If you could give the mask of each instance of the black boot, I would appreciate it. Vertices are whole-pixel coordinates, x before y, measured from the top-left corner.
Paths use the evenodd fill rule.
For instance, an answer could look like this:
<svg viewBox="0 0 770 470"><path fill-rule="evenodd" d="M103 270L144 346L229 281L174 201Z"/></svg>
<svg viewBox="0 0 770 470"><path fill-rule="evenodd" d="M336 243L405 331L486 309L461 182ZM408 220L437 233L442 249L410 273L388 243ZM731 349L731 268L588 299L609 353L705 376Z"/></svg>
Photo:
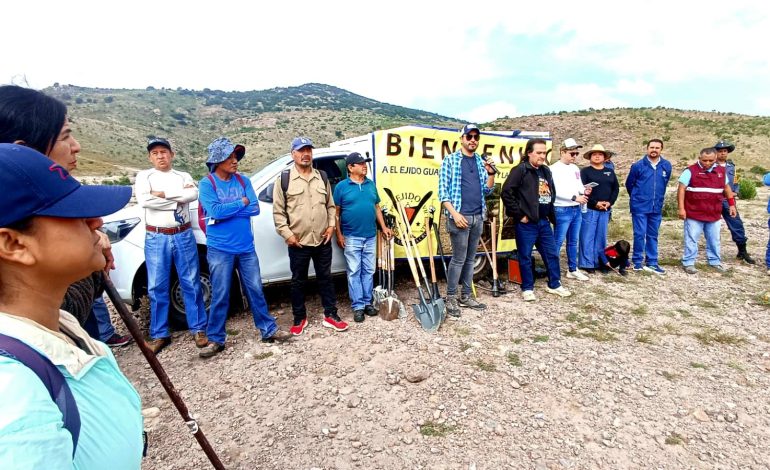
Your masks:
<svg viewBox="0 0 770 470"><path fill-rule="evenodd" d="M752 265L756 264L755 260L748 254L746 247L746 242L741 244L737 244L738 249L738 253L737 258L744 261L748 264Z"/></svg>

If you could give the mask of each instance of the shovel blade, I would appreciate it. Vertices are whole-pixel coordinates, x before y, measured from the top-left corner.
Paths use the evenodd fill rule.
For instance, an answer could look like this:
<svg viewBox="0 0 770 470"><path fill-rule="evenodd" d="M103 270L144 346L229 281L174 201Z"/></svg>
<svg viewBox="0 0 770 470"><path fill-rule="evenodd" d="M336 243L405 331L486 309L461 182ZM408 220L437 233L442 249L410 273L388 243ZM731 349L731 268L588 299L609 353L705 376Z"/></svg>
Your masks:
<svg viewBox="0 0 770 470"><path fill-rule="evenodd" d="M379 306L379 315L383 320L390 321L394 320L399 317L400 302L392 297L386 297L383 302Z"/></svg>
<svg viewBox="0 0 770 470"><path fill-rule="evenodd" d="M380 286L376 286L372 292L372 303L375 307L379 307L383 303L387 297L387 291Z"/></svg>
<svg viewBox="0 0 770 470"><path fill-rule="evenodd" d="M436 332L444 319L445 311L445 304L443 299L427 301L420 288L417 289L420 295L421 303L412 305L416 317L422 328L430 332Z"/></svg>

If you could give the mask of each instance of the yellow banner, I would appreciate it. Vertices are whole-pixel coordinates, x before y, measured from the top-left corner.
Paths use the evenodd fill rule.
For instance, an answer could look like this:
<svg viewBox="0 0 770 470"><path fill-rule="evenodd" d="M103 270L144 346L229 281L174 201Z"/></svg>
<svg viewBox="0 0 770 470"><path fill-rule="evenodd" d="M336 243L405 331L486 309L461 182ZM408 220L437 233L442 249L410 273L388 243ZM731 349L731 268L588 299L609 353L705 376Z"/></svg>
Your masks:
<svg viewBox="0 0 770 470"><path fill-rule="evenodd" d="M392 214L397 215L396 200L403 206L421 256L428 256L426 217L433 213L433 223L443 223L445 216L438 200L438 184L440 167L444 157L461 149L459 130L416 126L405 127L373 132L373 158L375 180L381 200L380 205ZM487 200L489 211L488 218L497 217L498 225L498 252L509 252L515 248L514 234L511 225L499 220L500 204L500 190L511 169L520 162L528 138L541 137L546 138L548 153L547 161L551 161L552 146L548 133L482 132L476 153L492 158L500 172L495 178L495 190ZM396 238L396 257L405 257L400 229ZM490 240L490 227L487 221L482 239ZM436 238L432 235L433 255L437 253ZM451 255L451 248L445 243L446 256Z"/></svg>

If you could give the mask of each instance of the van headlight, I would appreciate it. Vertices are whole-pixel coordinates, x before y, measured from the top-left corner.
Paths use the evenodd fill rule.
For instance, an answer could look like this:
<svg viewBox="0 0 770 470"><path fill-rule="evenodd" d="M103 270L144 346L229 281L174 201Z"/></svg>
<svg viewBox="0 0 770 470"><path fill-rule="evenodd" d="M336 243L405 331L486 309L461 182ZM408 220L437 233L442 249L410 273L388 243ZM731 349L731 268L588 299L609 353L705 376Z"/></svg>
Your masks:
<svg viewBox="0 0 770 470"><path fill-rule="evenodd" d="M100 230L107 235L111 243L115 243L120 241L126 237L142 220L139 218L131 218L104 223Z"/></svg>

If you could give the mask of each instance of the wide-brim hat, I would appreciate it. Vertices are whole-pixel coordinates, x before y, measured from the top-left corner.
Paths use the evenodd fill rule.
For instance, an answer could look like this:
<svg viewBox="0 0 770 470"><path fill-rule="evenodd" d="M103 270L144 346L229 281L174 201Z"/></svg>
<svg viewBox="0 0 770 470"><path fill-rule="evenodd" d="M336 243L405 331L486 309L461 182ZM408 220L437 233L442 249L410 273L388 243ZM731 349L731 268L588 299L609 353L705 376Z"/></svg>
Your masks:
<svg viewBox="0 0 770 470"><path fill-rule="evenodd" d="M0 227L6 227L26 218L34 216L44 216L64 218L92 218L105 216L118 211L128 203L132 192L130 186L112 186L82 185L70 175L65 169L42 154L28 147L14 144L0 144L0 185L3 189L4 194L0 216Z"/></svg>
<svg viewBox="0 0 770 470"><path fill-rule="evenodd" d="M610 153L600 144L595 144L591 149L584 153L583 157L586 159L590 159L591 154L598 152L602 153L604 156L605 160L609 158Z"/></svg>
<svg viewBox="0 0 770 470"><path fill-rule="evenodd" d="M728 153L732 153L735 149L735 145L729 142L724 140L719 140L713 147L717 150L723 149L727 149Z"/></svg>
<svg viewBox="0 0 770 470"><path fill-rule="evenodd" d="M245 155L245 146L238 144L233 144L227 137L220 137L213 141L208 147L208 151L209 155L206 164L210 172L213 172L216 167L216 165L228 159L234 152L238 161L240 161Z"/></svg>

